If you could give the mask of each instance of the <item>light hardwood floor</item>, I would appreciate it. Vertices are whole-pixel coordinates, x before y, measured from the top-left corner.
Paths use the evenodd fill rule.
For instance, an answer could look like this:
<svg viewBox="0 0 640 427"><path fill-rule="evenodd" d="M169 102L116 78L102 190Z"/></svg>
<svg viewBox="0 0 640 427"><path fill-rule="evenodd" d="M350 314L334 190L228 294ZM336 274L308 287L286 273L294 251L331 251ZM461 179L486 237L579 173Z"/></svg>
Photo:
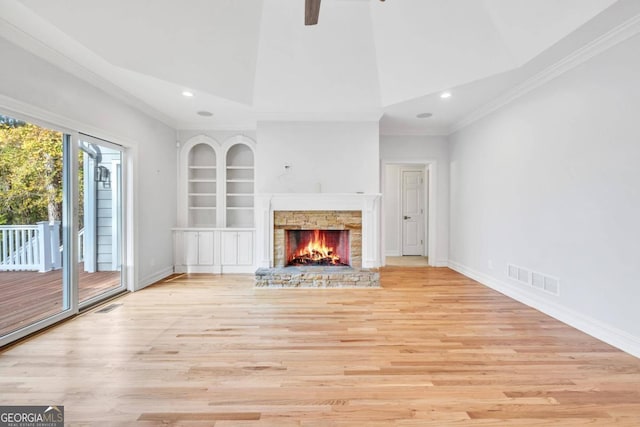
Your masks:
<svg viewBox="0 0 640 427"><path fill-rule="evenodd" d="M316 427L339 426L636 426L640 426L640 360L480 285L448 269L420 268L387 268L382 271L382 289L253 289L251 276L177 276L108 304L122 304L104 314L94 310L0 353L0 404L63 404L68 425L160 425Z"/></svg>
<svg viewBox="0 0 640 427"><path fill-rule="evenodd" d="M15 272L0 271L0 335L4 335L42 319L49 317L62 311L63 299L62 270L55 270L43 273L21 271ZM79 298L81 302L88 300L120 285L120 272L112 271L88 273L84 271L84 266L81 262L78 267L79 275Z"/></svg>

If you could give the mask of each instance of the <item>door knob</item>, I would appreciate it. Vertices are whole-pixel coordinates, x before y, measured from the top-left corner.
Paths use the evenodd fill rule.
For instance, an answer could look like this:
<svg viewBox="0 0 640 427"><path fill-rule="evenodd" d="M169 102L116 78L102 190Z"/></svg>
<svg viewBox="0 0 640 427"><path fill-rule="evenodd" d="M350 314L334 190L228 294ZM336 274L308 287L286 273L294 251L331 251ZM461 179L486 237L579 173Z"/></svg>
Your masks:
<svg viewBox="0 0 640 427"><path fill-rule="evenodd" d="M405 220L410 219L412 218L408 216L404 216L404 218Z"/></svg>

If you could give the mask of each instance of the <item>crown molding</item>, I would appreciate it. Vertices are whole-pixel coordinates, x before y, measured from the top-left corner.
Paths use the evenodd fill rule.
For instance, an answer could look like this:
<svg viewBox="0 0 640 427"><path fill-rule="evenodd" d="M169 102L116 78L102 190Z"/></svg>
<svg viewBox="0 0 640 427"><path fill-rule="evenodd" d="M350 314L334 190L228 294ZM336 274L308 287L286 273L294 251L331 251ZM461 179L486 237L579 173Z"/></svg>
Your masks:
<svg viewBox="0 0 640 427"><path fill-rule="evenodd" d="M450 134L450 128L443 126L432 126L422 129L417 129L397 127L380 127L380 136L446 136Z"/></svg>
<svg viewBox="0 0 640 427"><path fill-rule="evenodd" d="M369 110L371 111L329 112L257 112L257 120L266 122L270 121L289 122L379 122L383 114L382 110Z"/></svg>
<svg viewBox="0 0 640 427"><path fill-rule="evenodd" d="M640 14L637 14L611 30L581 47L512 89L503 95L471 113L451 126L449 134L453 134L505 106L539 87L582 64L588 60L626 40L640 33Z"/></svg>
<svg viewBox="0 0 640 427"><path fill-rule="evenodd" d="M232 132L255 131L257 127L257 124L255 120L240 120L236 121L230 121L218 122L210 124L194 123L188 123L186 122L177 124L177 130L202 131L225 131Z"/></svg>
<svg viewBox="0 0 640 427"><path fill-rule="evenodd" d="M77 56L61 43L55 41L60 39L71 40L68 36L41 18L32 13L23 5L13 0L5 0L0 6L0 36L39 58L103 91L110 96L132 107L146 115L170 127L176 128L176 124L173 119L127 92L117 85L97 73L77 60ZM94 66L100 66L103 59L83 47L82 55L91 58ZM76 45L80 46L77 42L73 41Z"/></svg>

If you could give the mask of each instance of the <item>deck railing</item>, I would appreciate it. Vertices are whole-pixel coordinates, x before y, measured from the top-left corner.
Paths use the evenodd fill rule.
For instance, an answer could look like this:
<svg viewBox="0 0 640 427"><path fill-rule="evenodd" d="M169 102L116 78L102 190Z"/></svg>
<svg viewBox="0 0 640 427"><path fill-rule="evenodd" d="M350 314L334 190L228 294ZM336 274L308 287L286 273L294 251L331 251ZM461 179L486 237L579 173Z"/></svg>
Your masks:
<svg viewBox="0 0 640 427"><path fill-rule="evenodd" d="M35 271L44 272L61 268L61 255L59 250L60 242L60 221L51 223L44 221L33 225L6 225L0 226L0 271Z"/></svg>

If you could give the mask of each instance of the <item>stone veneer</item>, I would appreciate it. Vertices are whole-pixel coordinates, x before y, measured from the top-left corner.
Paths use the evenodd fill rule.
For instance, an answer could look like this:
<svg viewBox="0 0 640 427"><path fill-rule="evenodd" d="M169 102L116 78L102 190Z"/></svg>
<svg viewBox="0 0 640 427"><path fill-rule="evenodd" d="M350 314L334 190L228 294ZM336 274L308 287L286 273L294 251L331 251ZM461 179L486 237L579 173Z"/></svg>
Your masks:
<svg viewBox="0 0 640 427"><path fill-rule="evenodd" d="M368 288L379 287L379 274L377 270L362 269L362 212L346 210L298 210L294 211L277 210L273 211L274 234L274 268L259 268L255 274L255 287L284 288L334 288L357 287ZM349 230L350 252L351 267L320 266L306 267L285 267L285 230L314 230Z"/></svg>
<svg viewBox="0 0 640 427"><path fill-rule="evenodd" d="M379 272L374 270L360 269L356 269L348 267L287 267L283 268L262 268L257 270L255 274L255 287L283 288L334 288L357 287L367 288L376 287L380 287L379 280Z"/></svg>
<svg viewBox="0 0 640 427"><path fill-rule="evenodd" d="M362 215L361 211L285 211L274 211L274 267L278 268L286 266L285 253L285 230L349 230L350 240L350 259L352 268L359 269L362 265Z"/></svg>

